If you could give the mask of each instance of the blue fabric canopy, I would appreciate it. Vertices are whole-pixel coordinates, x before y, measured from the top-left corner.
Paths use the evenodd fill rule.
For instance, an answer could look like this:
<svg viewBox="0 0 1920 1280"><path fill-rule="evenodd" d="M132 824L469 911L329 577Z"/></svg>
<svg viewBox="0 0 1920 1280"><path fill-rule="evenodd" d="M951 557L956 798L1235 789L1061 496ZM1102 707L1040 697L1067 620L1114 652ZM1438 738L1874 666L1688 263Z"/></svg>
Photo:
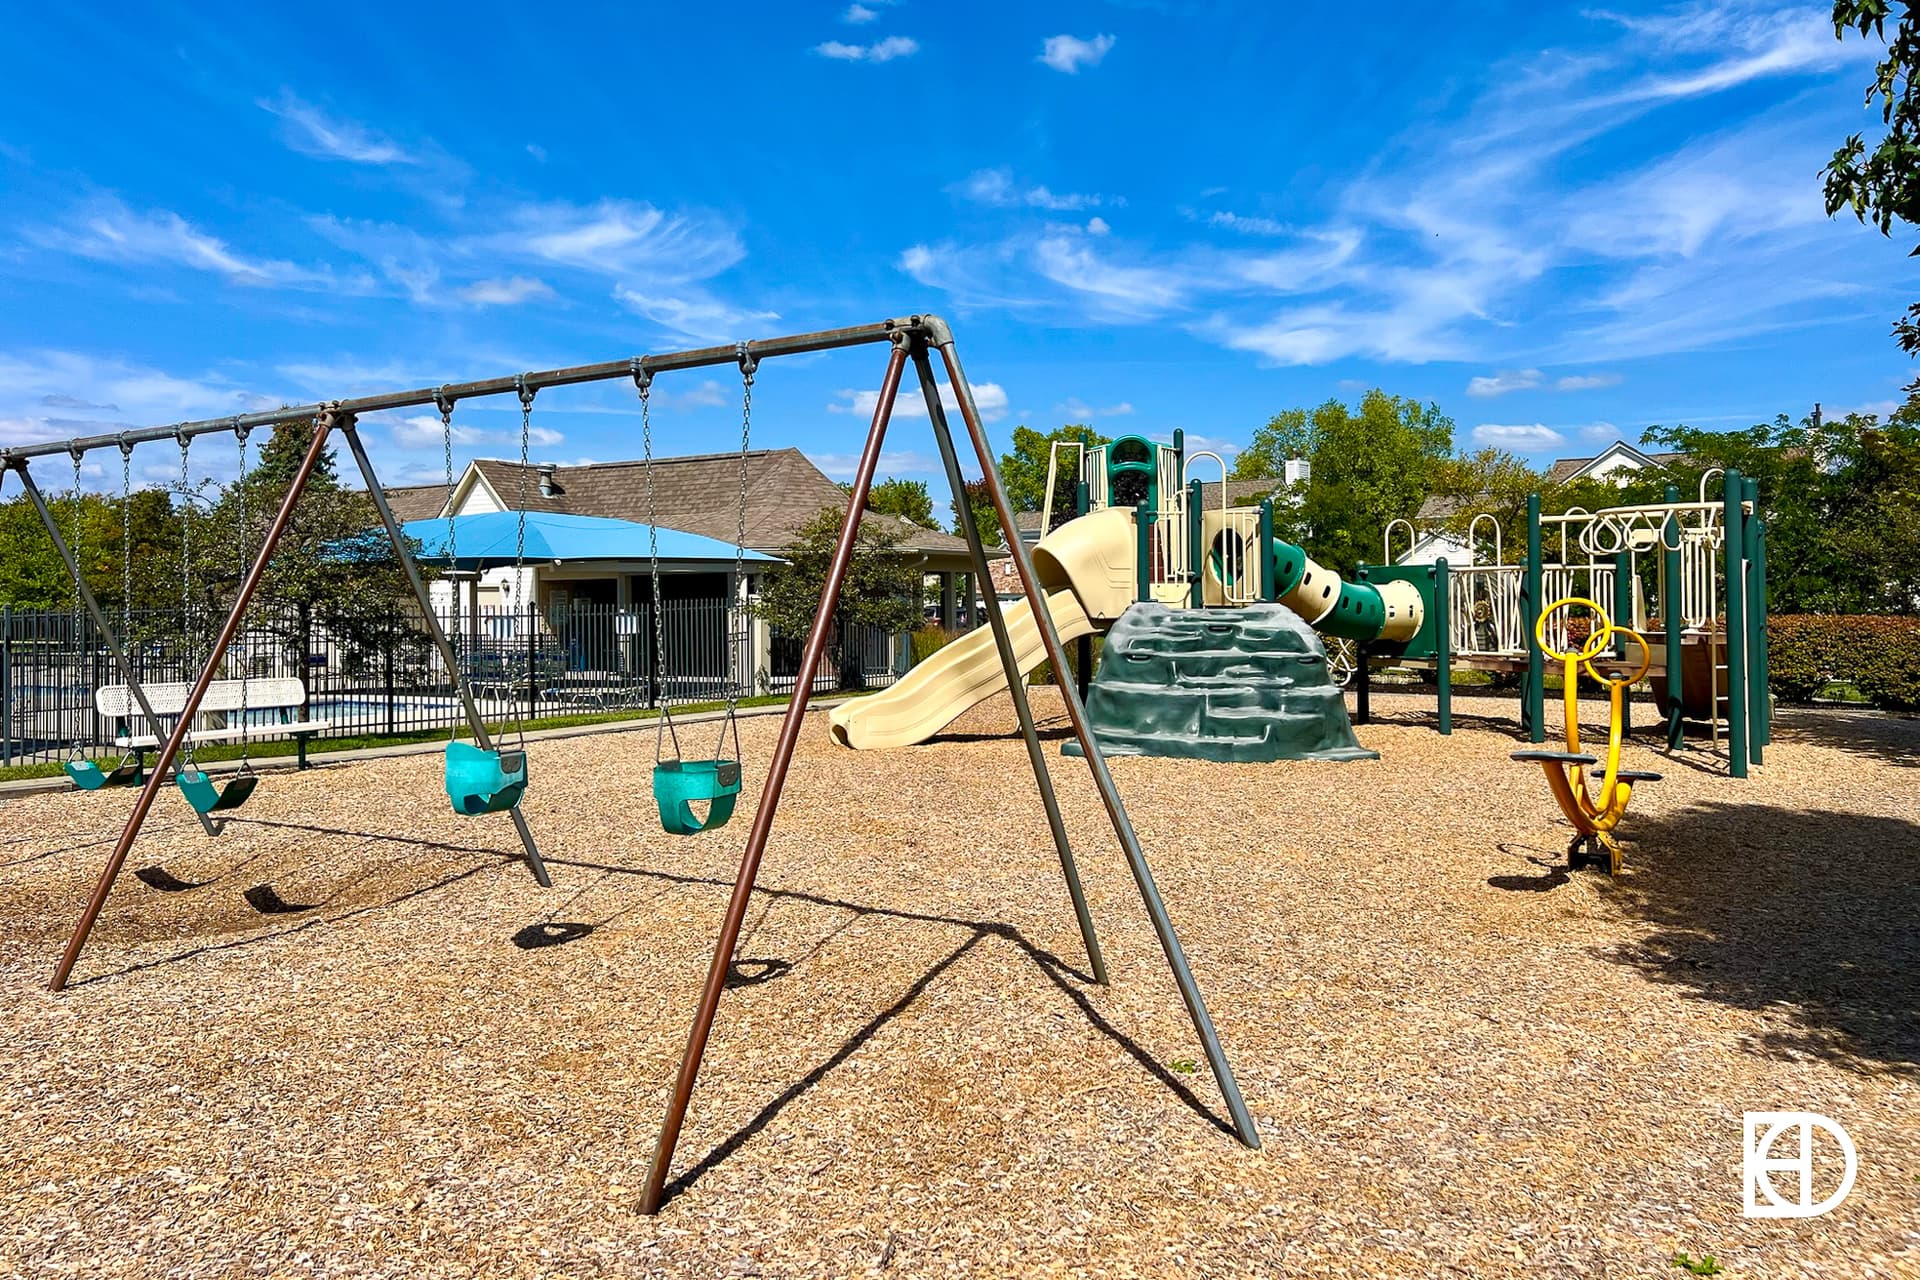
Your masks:
<svg viewBox="0 0 1920 1280"><path fill-rule="evenodd" d="M650 553L648 525L619 519L540 512L526 513L525 560L539 562L623 561L648 560ZM403 533L421 544L420 561L447 565L450 523L458 569L483 569L515 563L519 514L511 510L486 513L407 521L402 526ZM732 543L662 527L658 529L658 557L665 562L732 562L737 554ZM778 563L778 559L748 549L742 559L757 566Z"/></svg>

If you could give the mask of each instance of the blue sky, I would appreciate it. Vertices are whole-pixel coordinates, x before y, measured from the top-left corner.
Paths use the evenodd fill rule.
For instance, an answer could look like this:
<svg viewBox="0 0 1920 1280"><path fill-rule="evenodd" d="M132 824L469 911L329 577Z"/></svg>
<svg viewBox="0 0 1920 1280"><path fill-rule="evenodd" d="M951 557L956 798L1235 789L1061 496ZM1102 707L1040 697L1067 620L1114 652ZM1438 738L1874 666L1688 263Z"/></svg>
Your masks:
<svg viewBox="0 0 1920 1280"><path fill-rule="evenodd" d="M571 6L29 6L12 15L14 53L0 98L0 442L77 434L935 310L949 317L996 433L1075 420L1163 437L1175 427L1229 456L1273 412L1374 386L1438 402L1458 420L1460 444L1499 443L1538 461L1587 452L1656 421L1728 428L1786 412L1890 407L1912 370L1886 334L1915 286L1904 244L1821 214L1818 170L1844 135L1877 123L1861 104L1873 50L1835 41L1822 4L1566 8L1530 4L1375 8L1137 0L1054 4L803 3ZM850 473L883 359L869 351L769 363L756 384L756 442L800 446L836 476ZM565 462L638 456L630 386L549 390L536 405L536 456ZM655 428L664 453L729 448L737 429L738 387L722 373L660 380ZM389 483L439 475L438 419L394 414L367 427ZM505 402L460 411L460 456L511 453L518 414ZM944 487L922 417L899 417L884 468ZM175 465L157 448L138 460L156 481ZM207 442L206 469L230 471L229 450Z"/></svg>

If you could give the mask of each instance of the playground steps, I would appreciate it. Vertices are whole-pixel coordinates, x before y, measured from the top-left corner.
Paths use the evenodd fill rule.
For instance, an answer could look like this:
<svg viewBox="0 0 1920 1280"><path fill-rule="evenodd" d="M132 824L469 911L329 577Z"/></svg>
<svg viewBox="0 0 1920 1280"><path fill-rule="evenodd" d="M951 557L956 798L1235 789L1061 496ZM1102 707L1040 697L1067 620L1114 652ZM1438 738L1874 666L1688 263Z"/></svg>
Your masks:
<svg viewBox="0 0 1920 1280"><path fill-rule="evenodd" d="M1109 632L1088 701L1089 719L1104 751L1251 763L1284 759L1364 759L1376 756L1358 745L1349 723L1341 690L1329 678L1324 650L1316 633L1291 609L1275 603L1232 609L1172 609L1154 602L1129 607Z"/></svg>

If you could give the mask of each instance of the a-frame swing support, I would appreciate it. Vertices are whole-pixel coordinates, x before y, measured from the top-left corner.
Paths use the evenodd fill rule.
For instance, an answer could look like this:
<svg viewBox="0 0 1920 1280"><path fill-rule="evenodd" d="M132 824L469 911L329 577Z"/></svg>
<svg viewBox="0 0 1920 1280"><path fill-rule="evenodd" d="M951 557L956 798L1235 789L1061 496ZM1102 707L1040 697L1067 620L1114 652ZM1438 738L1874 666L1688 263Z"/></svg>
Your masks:
<svg viewBox="0 0 1920 1280"><path fill-rule="evenodd" d="M32 457L306 420L314 422L314 436L202 669L111 854L54 974L52 989L63 988L213 678L219 656L227 651L333 429L345 436L439 650L455 679L469 724L484 747L486 729L458 672L456 657L432 610L427 592L354 425L360 414L512 392L735 363L743 357L736 344L293 407L266 412L0 450L0 467L20 468ZM805 645L801 670L814 670L824 652L906 363L913 360L948 479L959 489L960 466L930 355L937 349L1001 527L1017 527L975 400L944 321L926 314L874 324L763 340L745 344L754 359L888 342L891 354L818 610ZM671 1163L808 706L811 685L802 680L788 705L667 1109L640 1207L654 1213L664 1199ZM1231 1069L1073 681L1058 684L1069 718L1241 1143L1256 1149L1261 1142ZM999 602L988 598L988 620L1013 693L1015 709L1096 982L1105 982L1106 971ZM1014 537L1009 548L1054 671L1071 669L1025 544ZM978 577L985 582L986 551L976 523L966 511L961 524ZM518 809L512 812L535 875L545 885L546 871Z"/></svg>

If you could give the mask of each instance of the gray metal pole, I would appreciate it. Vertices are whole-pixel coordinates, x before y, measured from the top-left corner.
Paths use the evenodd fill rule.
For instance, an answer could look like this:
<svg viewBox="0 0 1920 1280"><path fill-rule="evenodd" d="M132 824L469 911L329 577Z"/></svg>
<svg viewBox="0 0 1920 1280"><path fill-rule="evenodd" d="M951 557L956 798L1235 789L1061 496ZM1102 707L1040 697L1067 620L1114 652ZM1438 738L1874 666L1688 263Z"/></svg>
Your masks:
<svg viewBox="0 0 1920 1280"><path fill-rule="evenodd" d="M357 432L357 423L352 416L336 418L336 426L344 435L397 556L403 566L431 638L451 674L457 694L477 745L484 750L493 750L493 743L466 681L462 678L456 655L433 610L431 598L416 562L407 548L405 538ZM551 887L550 875L519 805L508 809L536 881L543 887Z"/></svg>
<svg viewBox="0 0 1920 1280"><path fill-rule="evenodd" d="M1261 1142L1158 889L1100 747L1089 727L1085 708L1070 681L1061 686L1069 717L1179 989L1242 1143L1256 1149ZM981 466L988 492L1004 528L1015 529L1014 514L1001 482L973 393L958 359L951 333L943 322L929 316L930 342L940 349L948 377ZM1065 651L1038 585L1031 558L1018 536L1008 538L1026 595L1055 671L1066 668Z"/></svg>
<svg viewBox="0 0 1920 1280"><path fill-rule="evenodd" d="M76 584L81 600L104 639L129 692L141 708L142 713L158 734L161 722L137 677L120 638L116 635L88 584L72 551L62 535L42 493L24 461L13 464L29 497L46 528L56 552ZM206 834L212 836L220 835L220 826L211 817L196 810L195 814ZM172 762L176 778L185 768L177 755Z"/></svg>
<svg viewBox="0 0 1920 1280"><path fill-rule="evenodd" d="M969 546L976 576L988 587L983 593L986 615L1009 687L1029 759L1056 848L1096 984L1107 985L1107 970L1033 717L1023 672L1015 656L997 593L992 589L984 547L970 502L957 503L962 534ZM965 493L961 469L924 341L915 341L911 353L952 493ZM1056 683L1064 687L1072 683L1071 674L1063 667L1054 668ZM1018 530L1009 525L1008 542L1019 541Z"/></svg>

